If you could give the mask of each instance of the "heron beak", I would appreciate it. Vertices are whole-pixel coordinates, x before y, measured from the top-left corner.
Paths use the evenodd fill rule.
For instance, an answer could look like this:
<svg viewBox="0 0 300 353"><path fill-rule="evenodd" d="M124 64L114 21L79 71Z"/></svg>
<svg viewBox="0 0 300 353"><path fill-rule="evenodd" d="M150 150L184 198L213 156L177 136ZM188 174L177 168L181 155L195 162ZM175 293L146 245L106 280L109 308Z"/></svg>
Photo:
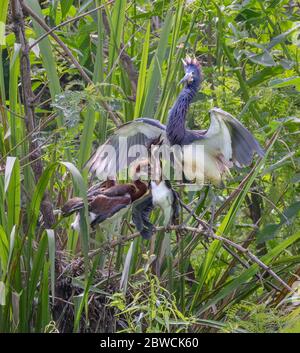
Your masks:
<svg viewBox="0 0 300 353"><path fill-rule="evenodd" d="M193 74L190 72L186 73L185 75L179 83L180 84L187 82L191 82L193 79Z"/></svg>

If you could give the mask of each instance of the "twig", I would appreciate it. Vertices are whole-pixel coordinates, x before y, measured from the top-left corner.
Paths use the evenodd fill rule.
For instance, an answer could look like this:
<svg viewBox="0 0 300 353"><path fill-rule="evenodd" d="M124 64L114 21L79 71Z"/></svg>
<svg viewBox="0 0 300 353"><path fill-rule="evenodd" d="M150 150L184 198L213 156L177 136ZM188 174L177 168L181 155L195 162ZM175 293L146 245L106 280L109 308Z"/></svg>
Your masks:
<svg viewBox="0 0 300 353"><path fill-rule="evenodd" d="M9 154L24 143L26 140L30 139L33 134L37 132L49 122L55 118L56 117L56 113L53 113L49 115L41 124L37 126L31 131L17 144L12 148L10 149L8 153L3 156L0 160L0 163L4 161ZM26 117L25 115L24 120Z"/></svg>
<svg viewBox="0 0 300 353"><path fill-rule="evenodd" d="M236 254L230 250L230 248L224 244L222 244L222 247L228 252L229 252L234 259L232 261L228 266L229 269L233 267L233 266L236 262L234 261L238 261L240 264L246 268L247 268L251 267L245 262ZM209 233L212 231L212 227L208 224L195 215L195 213L185 204L180 200L181 206L187 210L190 214L193 218L194 217L197 222L202 224L205 229L206 227ZM269 285L274 289L279 291L279 289L270 282L268 282L268 286ZM257 274L255 275L260 281L261 279L261 275ZM225 273L222 278L224 277L225 279ZM228 273L228 270L225 272Z"/></svg>
<svg viewBox="0 0 300 353"><path fill-rule="evenodd" d="M0 102L0 107L4 109L9 112L16 117L24 120L24 116L21 115L15 112L9 108L5 105L1 103Z"/></svg>

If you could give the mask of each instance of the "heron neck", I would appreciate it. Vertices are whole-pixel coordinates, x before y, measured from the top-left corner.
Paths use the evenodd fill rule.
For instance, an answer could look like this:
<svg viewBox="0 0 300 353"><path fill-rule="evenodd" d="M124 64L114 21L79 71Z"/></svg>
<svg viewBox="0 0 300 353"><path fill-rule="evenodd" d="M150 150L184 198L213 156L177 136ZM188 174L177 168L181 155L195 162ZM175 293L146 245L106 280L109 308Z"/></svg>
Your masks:
<svg viewBox="0 0 300 353"><path fill-rule="evenodd" d="M171 109L169 113L169 117L166 132L171 145L180 144L184 138L186 130L185 125L187 113L192 100L197 92L199 86L198 82L189 86L186 86L180 93L176 101Z"/></svg>

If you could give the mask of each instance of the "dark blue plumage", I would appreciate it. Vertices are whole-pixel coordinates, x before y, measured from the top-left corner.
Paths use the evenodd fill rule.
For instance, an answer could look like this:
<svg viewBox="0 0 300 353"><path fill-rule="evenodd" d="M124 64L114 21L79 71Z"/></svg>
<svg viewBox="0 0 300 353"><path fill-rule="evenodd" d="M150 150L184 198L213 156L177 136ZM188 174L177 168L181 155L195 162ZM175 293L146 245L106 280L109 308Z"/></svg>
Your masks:
<svg viewBox="0 0 300 353"><path fill-rule="evenodd" d="M199 88L201 80L201 74L200 65L196 61L190 60L188 62L184 62L185 75L181 82L186 82L186 85L181 92L178 97L175 103L169 112L168 123L166 129L166 134L169 141L171 145L180 145L187 141L185 136L186 130L185 125L187 113L190 105Z"/></svg>

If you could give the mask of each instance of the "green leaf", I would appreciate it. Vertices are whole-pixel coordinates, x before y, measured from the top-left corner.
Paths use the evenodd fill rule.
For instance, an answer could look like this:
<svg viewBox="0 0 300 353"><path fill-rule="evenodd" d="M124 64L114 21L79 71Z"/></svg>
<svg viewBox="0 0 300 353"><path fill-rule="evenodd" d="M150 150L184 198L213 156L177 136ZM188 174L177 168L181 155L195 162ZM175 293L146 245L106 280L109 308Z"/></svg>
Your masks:
<svg viewBox="0 0 300 353"><path fill-rule="evenodd" d="M259 64L265 66L275 66L276 64L270 52L266 51L265 51L261 54L256 54L246 51L244 51L248 59L254 63Z"/></svg>
<svg viewBox="0 0 300 353"><path fill-rule="evenodd" d="M134 118L137 118L141 116L145 92L146 79L147 71L148 56L150 40L150 22L148 22L147 30L145 35L143 48L142 55L139 72L138 84L137 88L136 101L134 114Z"/></svg>
<svg viewBox="0 0 300 353"><path fill-rule="evenodd" d="M268 50L269 50L278 44L282 43L286 38L289 35L295 31L297 31L299 32L300 27L300 23L299 23L294 26L294 27L290 29L285 32L284 32L273 38L270 42L268 46Z"/></svg>
<svg viewBox="0 0 300 353"><path fill-rule="evenodd" d="M5 283L1 281L0 282L0 305L4 306L6 303L6 290Z"/></svg>
<svg viewBox="0 0 300 353"><path fill-rule="evenodd" d="M49 182L51 177L57 166L56 162L46 168L43 173L38 182L33 195L29 208L29 214L28 216L29 230L28 232L30 240L34 235L35 233L35 229L39 214L41 201L42 201L44 194Z"/></svg>
<svg viewBox="0 0 300 353"><path fill-rule="evenodd" d="M247 83L249 87L254 87L262 83L271 78L273 78L278 75L284 72L284 68L281 66L276 66L272 67L267 67L262 70L255 73L252 77L247 80Z"/></svg>
<svg viewBox="0 0 300 353"><path fill-rule="evenodd" d="M61 92L60 83L58 74L56 64L53 53L53 48L47 35L39 44L39 46L43 63L43 67L45 68L49 82L49 87L52 99L53 101L55 98L55 96ZM43 20L43 16L42 11L38 0L26 0L27 5ZM38 24L33 19L33 24L36 35L40 37L45 34L45 30ZM57 123L58 121L58 126L62 126L63 122L63 118L60 114Z"/></svg>
<svg viewBox="0 0 300 353"><path fill-rule="evenodd" d="M2 226L0 224L0 263L1 267L3 270L7 268L8 258L9 248L9 244L7 236Z"/></svg>
<svg viewBox="0 0 300 353"><path fill-rule="evenodd" d="M5 187L4 187L6 195L7 203L8 227L8 233L10 233L14 225L18 225L19 221L21 204L20 206L21 198L20 171L19 160L15 157L8 157L6 162L5 175Z"/></svg>
<svg viewBox="0 0 300 353"><path fill-rule="evenodd" d="M30 275L28 286L28 303L27 301L28 309L28 313L31 313L33 310L34 304L33 302L35 293L37 289L37 284L42 275L43 271L43 267L45 262L45 258L47 247L47 236L43 235L39 243L39 245L36 253L34 256L34 258Z"/></svg>
<svg viewBox="0 0 300 353"><path fill-rule="evenodd" d="M126 294L128 282L130 268L131 260L133 252L133 242L131 242L129 249L126 256L124 265L120 282L120 289L124 292L122 293Z"/></svg>
<svg viewBox="0 0 300 353"><path fill-rule="evenodd" d="M0 46L5 45L5 28L6 20L8 12L8 8L9 0L1 0L0 5Z"/></svg>
<svg viewBox="0 0 300 353"><path fill-rule="evenodd" d="M92 148L92 137L96 120L101 118L101 123L104 128L100 130L102 141L105 141L106 135L106 116L103 112L99 113L90 108L84 115L84 125L80 145L78 160L78 165L81 170L88 159L90 155ZM93 82L95 83L99 83L103 81L104 63L103 45L104 39L104 33L102 19L102 13L98 10L97 17L97 26L98 30L97 35L97 48L96 57L94 65ZM99 4L97 1L97 7Z"/></svg>
<svg viewBox="0 0 300 353"><path fill-rule="evenodd" d="M115 0L112 10L112 14L111 15L106 7L107 16L110 26L111 36L110 34L109 49L109 71L112 70L114 64L117 57L119 51L122 38L122 34L124 29L125 13L127 2L126 0ZM112 74L109 79L109 83L113 82L112 81Z"/></svg>
<svg viewBox="0 0 300 353"><path fill-rule="evenodd" d="M279 224L267 224L264 228L257 233L256 240L257 244L259 244L263 243L268 240L275 238L279 230L281 225Z"/></svg>
<svg viewBox="0 0 300 353"><path fill-rule="evenodd" d="M68 13L70 9L73 4L74 0L60 0L62 15L62 19L64 19Z"/></svg>
<svg viewBox="0 0 300 353"><path fill-rule="evenodd" d="M154 115L155 108L158 95L159 88L162 78L162 64L165 57L166 52L168 48L168 40L172 26L173 20L173 12L174 11L170 10L165 18L163 27L160 34L160 39L156 50L152 59L150 67L148 71L146 83L146 87L145 92L146 96L144 99L145 103L144 104L142 116L151 117Z"/></svg>
<svg viewBox="0 0 300 353"><path fill-rule="evenodd" d="M49 258L50 265L51 281L51 288L52 298L52 302L54 305L55 295L55 234L53 230L51 229L46 229L46 231L48 238Z"/></svg>
<svg viewBox="0 0 300 353"><path fill-rule="evenodd" d="M65 166L71 173L74 182L77 195L81 197L84 201L85 206L84 209L80 211L80 234L83 252L85 258L86 272L88 269L88 261L89 239L89 220L87 200L87 188L84 180L79 171L72 163L66 162L61 162L61 164Z"/></svg>
<svg viewBox="0 0 300 353"><path fill-rule="evenodd" d="M294 76L292 77L280 79L276 79L272 80L269 82L269 86L273 88L280 88L290 86L292 85L295 86L298 91L300 91L300 77L298 76Z"/></svg>
<svg viewBox="0 0 300 353"><path fill-rule="evenodd" d="M271 239L275 238L278 232L284 224L285 225L292 225L294 219L298 214L300 210L300 201L298 201L289 206L287 209L286 208L281 216L280 214L281 222L277 224L267 224L263 229L258 232L256 240L257 244L259 244Z"/></svg>
<svg viewBox="0 0 300 353"><path fill-rule="evenodd" d="M235 290L246 284L258 271L261 268L256 264L254 264L246 270L243 273L223 287L220 291L202 307L198 313L199 315L208 309L208 308L217 303L224 298L229 295ZM260 259L264 264L269 265L272 261L274 259L283 251L300 239L300 232L296 233L283 241L277 246L271 250L265 255Z"/></svg>
<svg viewBox="0 0 300 353"><path fill-rule="evenodd" d="M14 114L19 114L20 110L18 99L19 92L18 89L18 82L20 71L19 59L21 44L15 43L13 51L10 58L10 67L9 71L10 75L9 84L9 104L10 112L11 140L11 144L12 148L16 146L21 141L22 137L22 128L24 128L24 125L21 119ZM20 147L17 151L13 151L15 155L19 155L18 154Z"/></svg>

